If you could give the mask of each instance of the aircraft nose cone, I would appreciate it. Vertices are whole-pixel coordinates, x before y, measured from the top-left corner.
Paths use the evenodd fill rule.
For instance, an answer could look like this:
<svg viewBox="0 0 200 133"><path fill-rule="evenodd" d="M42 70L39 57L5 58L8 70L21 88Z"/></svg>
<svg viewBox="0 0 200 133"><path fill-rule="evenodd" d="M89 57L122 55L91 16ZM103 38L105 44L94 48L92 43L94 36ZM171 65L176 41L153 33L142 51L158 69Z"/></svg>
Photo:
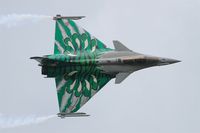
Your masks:
<svg viewBox="0 0 200 133"><path fill-rule="evenodd" d="M168 62L170 64L181 62L180 60L172 59L168 59L167 63Z"/></svg>
<svg viewBox="0 0 200 133"><path fill-rule="evenodd" d="M167 65L177 63L182 61L174 59L165 58L161 58L160 61L160 63L158 64L163 65Z"/></svg>

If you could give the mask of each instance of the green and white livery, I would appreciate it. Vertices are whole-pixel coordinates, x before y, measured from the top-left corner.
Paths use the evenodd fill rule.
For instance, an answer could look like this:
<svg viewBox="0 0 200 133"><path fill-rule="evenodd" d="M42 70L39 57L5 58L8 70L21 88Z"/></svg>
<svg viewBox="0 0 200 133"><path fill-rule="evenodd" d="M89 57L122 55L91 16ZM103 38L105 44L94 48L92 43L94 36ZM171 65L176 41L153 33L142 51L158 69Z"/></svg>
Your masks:
<svg viewBox="0 0 200 133"><path fill-rule="evenodd" d="M55 78L60 113L57 115L61 117L76 116L88 116L84 113L75 113L92 97L107 83L113 78L116 78L115 82L120 83L133 72L141 69L149 67L158 65L167 64L178 62L177 60L156 57L152 56L148 56L138 53L134 52L126 47L118 41L113 41L115 49L108 48L100 41L85 30L76 24L73 20L77 20L83 17L64 17L57 15L54 19L56 22L55 34L54 53L53 55L48 55L41 57L31 57L31 59L35 59L41 64L39 64L42 68L42 74L47 76L49 78Z"/></svg>
<svg viewBox="0 0 200 133"><path fill-rule="evenodd" d="M97 69L95 60L101 53L107 51L112 50L107 48L104 44L94 37L90 35L87 31L76 25L74 21L69 18L67 19L57 19L56 22L55 45L54 50L54 55L47 56L48 58L54 60L56 59L61 61L66 62L66 68L60 67L60 73L55 76L57 90L59 105L60 112L68 113L75 112L81 107L97 92L112 78L112 76L102 73L101 74L101 70Z"/></svg>

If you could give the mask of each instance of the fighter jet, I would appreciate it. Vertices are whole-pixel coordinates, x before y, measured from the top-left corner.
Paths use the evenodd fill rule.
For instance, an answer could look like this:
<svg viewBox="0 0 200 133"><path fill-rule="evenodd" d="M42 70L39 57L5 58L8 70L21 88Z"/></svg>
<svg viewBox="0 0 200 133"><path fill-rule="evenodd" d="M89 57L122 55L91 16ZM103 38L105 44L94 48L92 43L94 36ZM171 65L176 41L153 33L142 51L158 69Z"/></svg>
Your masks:
<svg viewBox="0 0 200 133"><path fill-rule="evenodd" d="M114 49L108 48L107 46L84 29L77 25L74 21L83 18L84 16L65 17L58 15L52 18L56 21L55 33L54 54L50 55L46 55L41 57L30 57L38 61L43 75L46 75L47 78L55 78L59 108L60 113L57 115L62 118L66 117L89 116L85 113L76 112L95 95L106 84L112 79L115 78L115 83L118 84L120 83L132 73L139 70L155 66L159 66L171 64L179 62L179 60L151 56L135 52L129 49L125 46L119 41L115 40L113 41Z"/></svg>

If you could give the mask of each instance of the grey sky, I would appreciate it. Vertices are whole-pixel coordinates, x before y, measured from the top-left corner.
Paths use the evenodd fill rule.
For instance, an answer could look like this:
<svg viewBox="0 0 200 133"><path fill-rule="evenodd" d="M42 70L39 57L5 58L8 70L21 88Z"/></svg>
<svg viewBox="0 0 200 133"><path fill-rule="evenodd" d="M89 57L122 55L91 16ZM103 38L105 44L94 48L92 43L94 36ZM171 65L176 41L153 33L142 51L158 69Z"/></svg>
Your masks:
<svg viewBox="0 0 200 133"><path fill-rule="evenodd" d="M112 40L119 40L132 50L138 52L157 56L173 58L181 60L183 62L172 65L152 68L135 72L130 76L121 84L115 85L113 79L79 111L89 113L91 116L87 118L69 118L62 120L58 118L54 118L40 124L8 129L0 129L0 132L13 133L25 133L46 132L50 133L57 132L85 132L89 133L114 132L119 133L123 132L152 133L196 133L200 132L200 75L200 64L199 60L200 56L200 14L200 0L125 0L121 1L111 0L100 0L96 1L92 0L77 1L59 0L51 2L47 0L36 0L32 1L22 0L14 1L12 0L0 1L0 15L14 13L23 14L27 13L47 15L54 15L59 13L63 15L84 15L88 17L77 22L109 47L113 48ZM0 55L1 59L0 96L0 113L20 115L27 114L34 114L45 115L58 113L56 90L54 79L45 79L40 73L40 69L35 61L28 59L32 56L39 56L53 53L54 33L54 20L45 20L38 23L29 23L24 26L9 28L0 26Z"/></svg>

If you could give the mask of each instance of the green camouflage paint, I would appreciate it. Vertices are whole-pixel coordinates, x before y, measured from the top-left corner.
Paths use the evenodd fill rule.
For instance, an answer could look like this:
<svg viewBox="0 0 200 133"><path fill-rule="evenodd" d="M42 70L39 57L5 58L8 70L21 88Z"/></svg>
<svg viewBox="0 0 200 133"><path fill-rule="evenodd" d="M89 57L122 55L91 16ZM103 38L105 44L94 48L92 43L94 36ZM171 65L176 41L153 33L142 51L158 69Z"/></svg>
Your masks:
<svg viewBox="0 0 200 133"><path fill-rule="evenodd" d="M34 59L40 62L40 66L42 66L42 74L55 78L57 91L58 100L60 112L58 115L62 117L66 116L70 116L77 111L95 94L107 83L112 79L116 77L115 82L117 84L121 83L124 79L134 72L148 67L166 65L181 62L173 59L150 56L134 52L126 47L120 42L115 40L113 43L115 47L115 50L108 48L100 41L86 31L80 27L76 25L76 23L68 18L76 18L78 19L83 17L62 17L59 15L53 19L57 21L56 22L55 42L54 49L54 54L41 57L31 57L31 59ZM74 115L82 116L86 115L83 113L77 113Z"/></svg>
<svg viewBox="0 0 200 133"><path fill-rule="evenodd" d="M91 35L86 31L80 27L76 25L74 21L70 19L57 19L56 22L55 43L54 50L54 55L50 55L46 56L49 60L53 61L56 67L46 67L47 75L56 75L55 77L57 90L58 100L60 111L67 113L76 112L81 107L96 93L108 82L113 78L112 76L104 73L99 69L98 69L96 60L102 53L107 51L111 51L113 49L108 48L100 41Z"/></svg>

